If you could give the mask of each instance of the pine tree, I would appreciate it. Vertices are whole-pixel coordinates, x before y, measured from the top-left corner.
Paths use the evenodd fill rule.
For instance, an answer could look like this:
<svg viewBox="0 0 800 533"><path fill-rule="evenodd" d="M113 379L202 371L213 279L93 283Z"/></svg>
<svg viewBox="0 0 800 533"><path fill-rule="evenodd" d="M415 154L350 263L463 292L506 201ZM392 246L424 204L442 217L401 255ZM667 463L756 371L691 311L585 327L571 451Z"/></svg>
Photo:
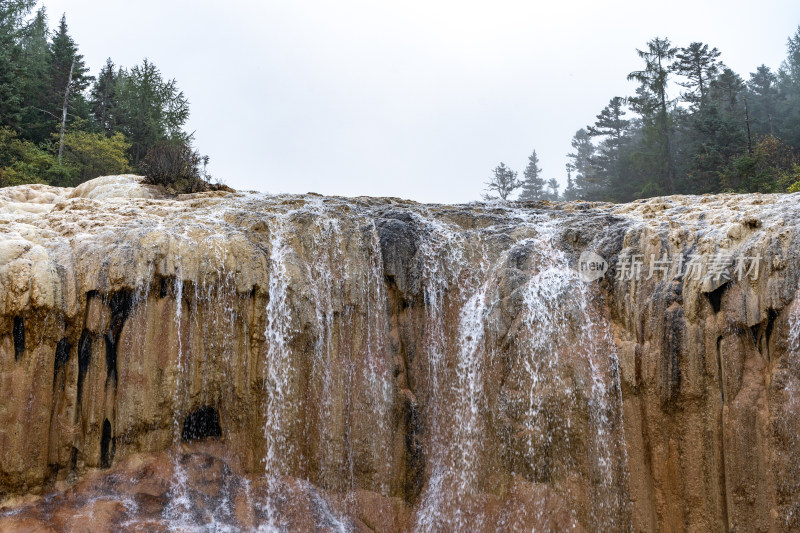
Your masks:
<svg viewBox="0 0 800 533"><path fill-rule="evenodd" d="M630 120L623 118L626 114L624 110L624 99L620 97L615 97L610 100L608 105L597 115L595 125L586 127L590 137L605 137L600 144L598 153L594 160L594 169L596 176L596 186L608 196L611 189L615 188L617 182L621 177L621 148L625 140L625 135L630 125Z"/></svg>
<svg viewBox="0 0 800 533"><path fill-rule="evenodd" d="M45 9L41 8L25 29L21 42L21 54L20 58L22 95L23 99L20 120L20 130L23 137L38 144L48 139L52 131L52 126L57 117L50 105L51 101L50 73L51 65L50 45L48 41L49 33Z"/></svg>
<svg viewBox="0 0 800 533"><path fill-rule="evenodd" d="M61 16L58 28L53 37L51 45L51 82L53 101L50 107L55 110L59 119L57 123L59 131L59 162L60 164L63 148L63 140L68 122L73 115L83 119L88 118L88 107L83 93L88 87L92 81L82 55L78 53L77 45L69 34L65 15ZM70 110L75 111L70 115Z"/></svg>
<svg viewBox="0 0 800 533"><path fill-rule="evenodd" d="M591 141L588 131L583 128L577 131L571 142L574 152L567 154L571 161L572 167L575 171L575 188L579 198L593 200L598 198L602 193L601 188L597 182L593 167L593 160L595 152L595 147Z"/></svg>
<svg viewBox="0 0 800 533"><path fill-rule="evenodd" d="M574 170L574 166L570 163L567 163L565 166L567 174L567 185L564 192L564 199L568 201L578 200L578 192L575 186L574 181L572 177L572 171Z"/></svg>
<svg viewBox="0 0 800 533"><path fill-rule="evenodd" d="M778 85L779 95L778 114L782 116L782 123L778 131L778 136L796 147L800 147L800 26L796 32L787 42L787 57L778 71Z"/></svg>
<svg viewBox="0 0 800 533"><path fill-rule="evenodd" d="M58 28L52 37L51 52L52 59L51 63L53 91L57 98L56 100L60 108L61 98L68 87L72 94L79 94L88 88L92 80L88 73L88 69L85 65L83 55L79 54L77 45L69 34L65 15L61 17ZM70 81L70 70L72 70L72 76Z"/></svg>
<svg viewBox="0 0 800 533"><path fill-rule="evenodd" d="M724 68L717 78L711 82L711 96L717 105L726 113L734 113L739 114L743 119L741 94L745 87L744 82L741 77L729 68Z"/></svg>
<svg viewBox="0 0 800 533"><path fill-rule="evenodd" d="M20 48L20 35L23 28L24 17L28 15L36 3L36 0L0 0L0 127L6 126L18 129L22 102L22 93L19 62Z"/></svg>
<svg viewBox="0 0 800 533"><path fill-rule="evenodd" d="M641 87L636 96L630 99L635 110L641 114L643 119L652 130L648 142L651 150L657 147L662 161L656 164L652 171L664 169L655 176L658 182L656 187L671 195L675 190L676 174L673 157L671 124L669 110L671 103L667 93L671 63L678 50L670 44L669 39L655 38L647 43L648 47L646 51L637 49L637 53L645 63L645 69L629 73L628 79L638 81Z"/></svg>
<svg viewBox="0 0 800 533"><path fill-rule="evenodd" d="M679 148L684 155L680 159L681 177L679 191L694 194L717 192L722 188L722 176L725 170L737 156L747 149L748 137L746 133L747 117L744 107L744 85L740 77L728 68L721 64L721 70L717 76L710 80L702 106L694 106L690 112L679 114Z"/></svg>
<svg viewBox="0 0 800 533"><path fill-rule="evenodd" d="M538 156L535 149L528 159L528 164L525 169L523 174L522 185L519 200L526 201L533 201L542 199L545 195L544 188L545 184L544 180L540 177L541 171Z"/></svg>
<svg viewBox="0 0 800 533"><path fill-rule="evenodd" d="M780 118L777 114L778 98L777 77L768 66L761 64L755 73L750 73L750 78L747 83L748 102L751 109L751 121L754 135L774 135Z"/></svg>
<svg viewBox="0 0 800 533"><path fill-rule="evenodd" d="M189 137L181 130L189 116L189 102L178 88L175 80L164 80L159 69L145 58L141 66L137 65L128 71L121 71L116 84L116 112L117 130L125 134L131 144L131 159L136 166L140 163L150 148L160 141L171 139L189 141Z"/></svg>
<svg viewBox="0 0 800 533"><path fill-rule="evenodd" d="M715 47L709 50L708 45L700 42L693 42L688 47L679 49L675 56L676 61L672 66L676 73L687 78L687 81L677 83L690 90L683 94L684 100L697 107L702 108L705 103L710 83L719 72L719 63L717 59L721 54Z"/></svg>
<svg viewBox="0 0 800 533"><path fill-rule="evenodd" d="M679 114L679 130L680 148L685 156L680 159L681 177L679 191L694 194L720 191L722 173L736 156L748 146L746 131L747 117L744 108L744 84L740 77L724 65L720 65L720 72L708 82L702 105L693 106L688 113Z"/></svg>
<svg viewBox="0 0 800 533"><path fill-rule="evenodd" d="M630 123L630 121L623 118L626 114L623 108L624 104L624 99L620 97L615 97L610 100L608 105L596 117L596 121L594 126L589 126L587 130L590 136L604 136L609 138L612 146L619 146L626 131Z"/></svg>
<svg viewBox="0 0 800 533"><path fill-rule="evenodd" d="M105 65L101 70L91 91L90 108L93 119L100 129L108 134L114 133L116 126L116 111L117 85L120 74L116 70L116 68L112 60L108 58Z"/></svg>

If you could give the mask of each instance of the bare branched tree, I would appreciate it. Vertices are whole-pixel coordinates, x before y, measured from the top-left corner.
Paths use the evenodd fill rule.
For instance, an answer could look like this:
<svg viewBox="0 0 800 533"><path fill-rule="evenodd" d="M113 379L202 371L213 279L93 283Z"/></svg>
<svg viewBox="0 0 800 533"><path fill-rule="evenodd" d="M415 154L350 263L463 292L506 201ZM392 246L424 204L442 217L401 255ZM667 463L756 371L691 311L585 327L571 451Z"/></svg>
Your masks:
<svg viewBox="0 0 800 533"><path fill-rule="evenodd" d="M493 175L487 183L487 192L482 196L486 200L490 200L499 198L506 201L511 194L522 186L523 182L517 179L517 172L510 169L501 162L493 171Z"/></svg>

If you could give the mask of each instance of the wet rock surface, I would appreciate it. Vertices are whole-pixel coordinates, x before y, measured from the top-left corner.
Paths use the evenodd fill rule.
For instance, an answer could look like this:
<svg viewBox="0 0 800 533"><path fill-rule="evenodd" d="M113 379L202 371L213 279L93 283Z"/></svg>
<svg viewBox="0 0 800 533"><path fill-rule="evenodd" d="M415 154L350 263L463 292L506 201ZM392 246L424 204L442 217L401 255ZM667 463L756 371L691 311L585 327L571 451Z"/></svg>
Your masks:
<svg viewBox="0 0 800 533"><path fill-rule="evenodd" d="M338 531L582 530L587 531L791 531L800 528L800 334L798 194L656 198L623 205L575 203L448 206L424 205L394 199L281 196L218 192L163 198L130 175L95 179L74 190L30 185L0 191L0 531L94 531L243 530ZM607 261L608 271L599 280L584 282L577 271L580 254L591 250Z"/></svg>

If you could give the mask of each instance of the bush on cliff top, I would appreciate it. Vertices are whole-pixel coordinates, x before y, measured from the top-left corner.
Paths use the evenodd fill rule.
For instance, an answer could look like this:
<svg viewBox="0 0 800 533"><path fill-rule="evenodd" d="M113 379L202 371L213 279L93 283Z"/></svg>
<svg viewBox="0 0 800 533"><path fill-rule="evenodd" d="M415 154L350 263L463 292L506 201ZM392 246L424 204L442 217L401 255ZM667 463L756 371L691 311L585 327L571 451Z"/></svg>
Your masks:
<svg viewBox="0 0 800 533"><path fill-rule="evenodd" d="M140 166L145 176L144 183L163 187L165 191L172 194L191 193L209 190L227 189L224 185L210 183L210 177L205 170L210 157L202 156L184 139L161 140L149 149Z"/></svg>

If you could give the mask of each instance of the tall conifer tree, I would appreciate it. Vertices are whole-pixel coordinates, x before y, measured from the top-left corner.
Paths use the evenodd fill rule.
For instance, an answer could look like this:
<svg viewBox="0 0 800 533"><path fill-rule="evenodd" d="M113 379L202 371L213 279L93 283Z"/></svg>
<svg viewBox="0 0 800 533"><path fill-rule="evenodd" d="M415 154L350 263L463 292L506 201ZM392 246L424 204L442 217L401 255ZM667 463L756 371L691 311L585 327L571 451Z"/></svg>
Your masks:
<svg viewBox="0 0 800 533"><path fill-rule="evenodd" d="M545 183L541 175L541 170L539 166L539 160L535 149L528 159L528 163L523 173L522 185L519 199L523 201L533 201L542 199L545 195L544 189Z"/></svg>

